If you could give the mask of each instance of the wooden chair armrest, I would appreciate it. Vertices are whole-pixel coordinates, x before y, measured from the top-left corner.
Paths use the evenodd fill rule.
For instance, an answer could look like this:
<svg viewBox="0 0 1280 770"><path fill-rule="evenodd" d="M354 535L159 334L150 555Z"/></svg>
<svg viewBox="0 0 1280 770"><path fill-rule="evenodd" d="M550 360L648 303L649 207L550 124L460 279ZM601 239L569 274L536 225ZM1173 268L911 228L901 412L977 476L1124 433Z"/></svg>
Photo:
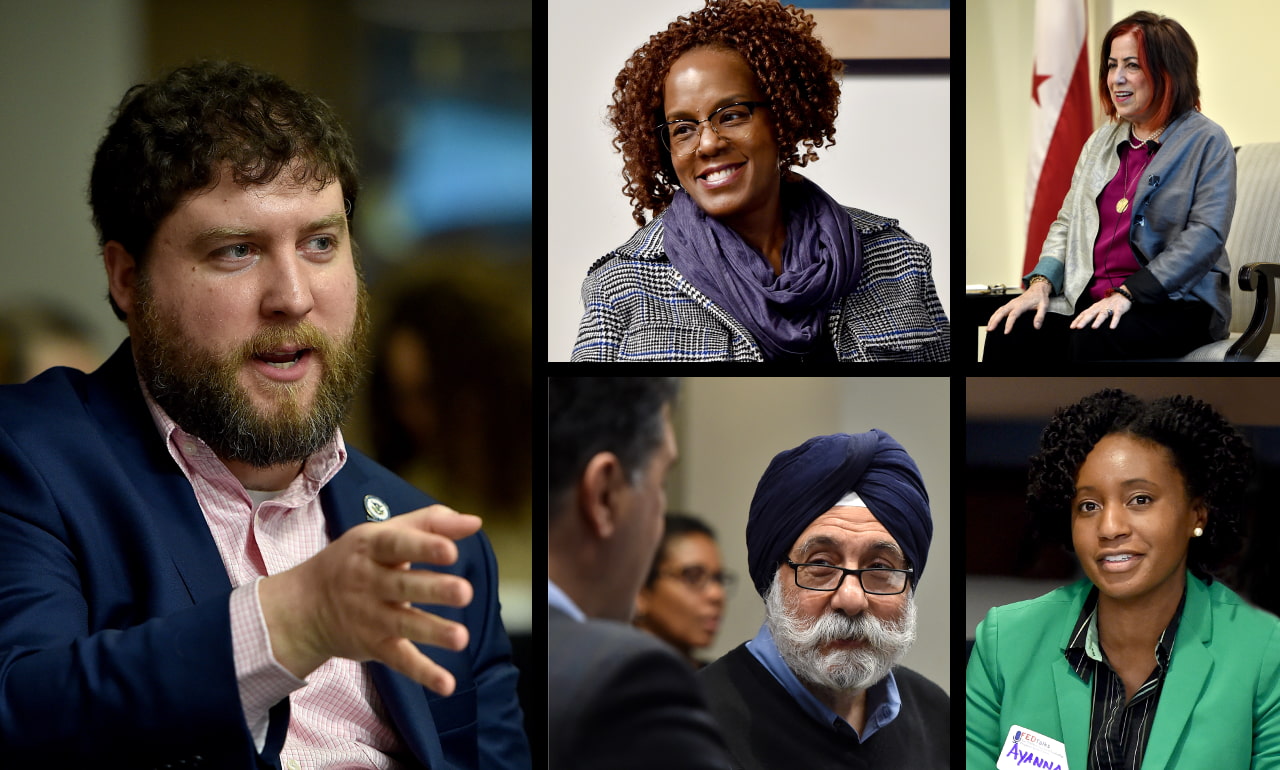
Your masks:
<svg viewBox="0 0 1280 770"><path fill-rule="evenodd" d="M1266 346L1270 338L1276 314L1276 295L1274 281L1280 277L1280 263L1256 262L1242 265L1238 274L1238 283L1241 289L1256 292L1254 312L1246 330L1227 352L1225 361L1254 361Z"/></svg>

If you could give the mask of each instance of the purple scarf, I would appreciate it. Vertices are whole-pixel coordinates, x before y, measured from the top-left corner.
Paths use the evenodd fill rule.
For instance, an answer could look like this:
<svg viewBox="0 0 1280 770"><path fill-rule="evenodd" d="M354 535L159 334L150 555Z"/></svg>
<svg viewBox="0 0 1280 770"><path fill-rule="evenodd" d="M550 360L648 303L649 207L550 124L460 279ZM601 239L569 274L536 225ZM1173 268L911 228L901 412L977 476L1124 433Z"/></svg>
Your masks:
<svg viewBox="0 0 1280 770"><path fill-rule="evenodd" d="M781 275L776 276L764 256L746 243L734 230L702 211L685 191L678 190L664 217L664 246L671 263L692 285L745 326L759 344L767 361L807 353L821 336L828 309L853 290L859 278L863 260L862 246L849 214L817 185L798 176L799 181L783 183L782 202L787 228Z"/></svg>

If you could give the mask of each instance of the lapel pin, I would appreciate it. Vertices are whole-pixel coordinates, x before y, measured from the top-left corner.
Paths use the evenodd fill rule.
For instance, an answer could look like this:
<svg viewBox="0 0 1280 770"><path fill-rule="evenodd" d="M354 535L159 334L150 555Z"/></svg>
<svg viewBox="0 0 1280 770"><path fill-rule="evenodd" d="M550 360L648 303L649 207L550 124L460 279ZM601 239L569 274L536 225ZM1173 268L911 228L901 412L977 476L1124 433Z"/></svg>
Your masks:
<svg viewBox="0 0 1280 770"><path fill-rule="evenodd" d="M368 521L384 521L390 517L390 509L381 499L373 495L366 495L364 499L364 504L366 512L366 517Z"/></svg>

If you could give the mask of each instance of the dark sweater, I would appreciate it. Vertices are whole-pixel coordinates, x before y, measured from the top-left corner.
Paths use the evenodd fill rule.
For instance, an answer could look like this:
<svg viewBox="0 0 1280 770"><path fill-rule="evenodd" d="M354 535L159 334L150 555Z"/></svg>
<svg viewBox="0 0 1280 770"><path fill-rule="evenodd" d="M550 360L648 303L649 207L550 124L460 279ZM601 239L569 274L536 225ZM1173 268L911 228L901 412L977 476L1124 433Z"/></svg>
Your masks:
<svg viewBox="0 0 1280 770"><path fill-rule="evenodd" d="M859 743L853 733L838 731L835 727L824 726L804 711L768 670L755 659L744 643L697 673L712 712L734 757L734 770L773 770L779 768L865 768L948 767L949 696L933 682L906 668L896 666L894 673L902 703L900 713L890 724L876 731L865 743Z"/></svg>

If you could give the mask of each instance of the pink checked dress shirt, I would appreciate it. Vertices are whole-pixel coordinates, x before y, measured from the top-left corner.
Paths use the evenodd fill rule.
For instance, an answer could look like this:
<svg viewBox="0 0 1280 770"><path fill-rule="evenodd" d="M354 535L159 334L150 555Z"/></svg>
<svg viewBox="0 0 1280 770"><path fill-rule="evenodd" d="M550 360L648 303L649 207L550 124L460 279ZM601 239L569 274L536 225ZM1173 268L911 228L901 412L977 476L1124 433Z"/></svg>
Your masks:
<svg viewBox="0 0 1280 770"><path fill-rule="evenodd" d="M235 667L244 714L259 750L265 745L269 709L285 697L290 696L290 723L280 759L284 770L310 770L322 768L366 768L393 769L403 767L394 758L407 752L393 728L363 663L333 657L311 673L306 681L300 680L274 660L257 592L259 579L288 570L322 550L329 542L318 492L345 464L347 453L339 431L331 442L307 460L301 472L283 492L248 492L204 442L180 429L151 398L143 385L147 405L173 459L191 483L233 587L229 603Z"/></svg>

